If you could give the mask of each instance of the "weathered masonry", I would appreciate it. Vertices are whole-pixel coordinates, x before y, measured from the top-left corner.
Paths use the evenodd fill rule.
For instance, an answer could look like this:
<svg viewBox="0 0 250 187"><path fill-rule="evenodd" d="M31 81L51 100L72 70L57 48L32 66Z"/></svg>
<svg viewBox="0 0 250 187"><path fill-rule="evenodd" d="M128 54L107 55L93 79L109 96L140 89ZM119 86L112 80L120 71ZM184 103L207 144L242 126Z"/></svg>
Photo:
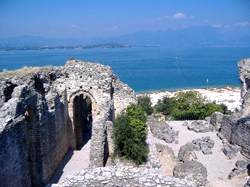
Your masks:
<svg viewBox="0 0 250 187"><path fill-rule="evenodd" d="M88 130L88 125L92 122L92 131L90 157L91 166L104 166L109 152L110 128L115 117L119 113L130 104L136 102L136 97L134 91L125 84L120 81L118 77L114 75L110 67L95 63L90 63L73 60L66 62L65 66L57 67L50 66L37 69L33 68L24 73L20 70L11 75L4 73L0 74L0 166L0 186L44 186L50 179L62 160L64 156L70 148L77 149L82 144L84 131Z"/></svg>
<svg viewBox="0 0 250 187"><path fill-rule="evenodd" d="M243 155L250 159L250 59L244 59L238 62L240 81L241 83L241 89L242 107L241 111L237 112L232 115L226 115L219 117L222 119L215 119L215 125L219 124L219 130L224 137L232 144L234 144L238 145L242 148L241 151Z"/></svg>

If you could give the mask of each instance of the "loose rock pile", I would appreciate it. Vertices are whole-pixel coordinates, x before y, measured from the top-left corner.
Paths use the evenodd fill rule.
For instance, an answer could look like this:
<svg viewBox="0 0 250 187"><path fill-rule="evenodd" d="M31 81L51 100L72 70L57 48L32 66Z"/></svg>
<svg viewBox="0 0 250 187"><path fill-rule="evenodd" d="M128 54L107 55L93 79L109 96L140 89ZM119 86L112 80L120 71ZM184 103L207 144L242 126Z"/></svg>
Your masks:
<svg viewBox="0 0 250 187"><path fill-rule="evenodd" d="M222 140L223 146L224 148L222 150L225 155L230 159L234 158L236 155L240 153L241 149L241 147L236 145L230 144L226 138L220 133L217 133L217 136Z"/></svg>
<svg viewBox="0 0 250 187"><path fill-rule="evenodd" d="M148 120L147 123L150 128L153 135L154 136L159 139L161 139L168 143L173 143L171 142L178 143L178 136L179 132L178 131L174 131L173 128L164 121L162 121L158 122L154 117L150 116L149 116L147 120Z"/></svg>
<svg viewBox="0 0 250 187"><path fill-rule="evenodd" d="M244 177L247 177L249 175L250 165L249 163L243 160L238 160L235 165L236 166L230 173L228 177L230 179L235 179L239 178L240 179Z"/></svg>
<svg viewBox="0 0 250 187"><path fill-rule="evenodd" d="M116 166L112 166L95 168L89 168L85 169L78 173L70 176L65 179L62 183L58 184L51 185L47 185L47 187L65 186L63 187L73 186L83 186L81 187L89 186L87 187L97 186L101 187L103 186L107 187L116 186L139 186L137 187L147 186L154 187L159 186L182 187L180 186L191 187L197 186L194 183L185 179L179 179L167 176L160 173L160 170L149 168L145 166L136 167L122 164L117 164ZM193 178L188 178L191 180Z"/></svg>
<svg viewBox="0 0 250 187"><path fill-rule="evenodd" d="M197 121L194 121L190 124L187 123L189 122L185 122L184 121L183 126L187 126L188 130L195 131L193 132L199 133L203 133L211 131L213 131L213 127L207 122L203 123L203 121L199 121L201 120Z"/></svg>
<svg viewBox="0 0 250 187"><path fill-rule="evenodd" d="M214 146L215 142L211 139L210 138L208 135L207 137L203 137L200 139L193 140L192 143L194 144L195 148L196 151L200 151L200 149L203 153L203 154L207 155L208 154L212 154L212 149Z"/></svg>
<svg viewBox="0 0 250 187"><path fill-rule="evenodd" d="M183 162L188 161L193 161L197 159L196 155L194 151L202 151L204 155L208 154L212 154L212 149L215 143L213 140L212 141L208 135L207 137L203 137L192 141L193 142L188 142L188 143L182 146L181 147L178 154L178 159Z"/></svg>

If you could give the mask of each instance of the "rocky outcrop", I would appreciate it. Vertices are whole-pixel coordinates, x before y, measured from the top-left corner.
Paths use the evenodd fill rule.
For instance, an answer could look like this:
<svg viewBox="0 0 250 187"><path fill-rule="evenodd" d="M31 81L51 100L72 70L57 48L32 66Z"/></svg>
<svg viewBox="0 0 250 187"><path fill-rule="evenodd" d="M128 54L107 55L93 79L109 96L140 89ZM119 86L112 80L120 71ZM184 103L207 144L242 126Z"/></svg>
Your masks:
<svg viewBox="0 0 250 187"><path fill-rule="evenodd" d="M250 135L250 89L249 91L250 85L250 59L244 59L238 62L239 72L239 79L241 82L241 90L242 104L242 108L239 112L232 115L231 116L218 114L213 114L211 118L211 121L212 125L216 127L227 140L230 144L238 145L242 148L241 150L242 154L249 158L250 158L250 141L249 143Z"/></svg>
<svg viewBox="0 0 250 187"><path fill-rule="evenodd" d="M82 133L87 127L88 121L92 121L92 131L90 157L91 166L103 166L109 153L108 141L111 139L112 123L116 115L130 104L137 102L134 91L128 86L120 81L118 77L114 74L109 66L105 66L97 63L90 63L74 60L66 62L65 66L53 67L32 68L27 72L24 73L20 70L12 72L0 74L0 169L0 177L1 175L0 186L42 186L47 183L64 156L70 148L76 149L82 142Z"/></svg>
<svg viewBox="0 0 250 187"><path fill-rule="evenodd" d="M207 170L205 166L199 162L195 161L187 161L183 163L181 163L174 168L174 177L180 178L182 179L191 180L195 182L197 186L205 186L205 185L207 182Z"/></svg>
<svg viewBox="0 0 250 187"><path fill-rule="evenodd" d="M224 116L222 113L218 112L214 112L211 117L210 122L212 126L213 126L215 130L219 131L221 129L221 125L222 119Z"/></svg>
<svg viewBox="0 0 250 187"><path fill-rule="evenodd" d="M193 161L197 159L197 157L194 151L195 151L195 145L192 143L190 142L182 146L181 147L179 151L178 156L179 161L184 162L189 161Z"/></svg>
<svg viewBox="0 0 250 187"><path fill-rule="evenodd" d="M250 59L244 59L238 62L239 72L239 79L241 82L241 97L243 98L248 91L248 90L250 87Z"/></svg>
<svg viewBox="0 0 250 187"><path fill-rule="evenodd" d="M241 151L246 157L250 158L250 145L249 141L250 137L250 117L248 117L240 118L236 113L236 115L228 116L224 116L222 122L221 130L221 134L227 139L230 144L235 144L241 147Z"/></svg>

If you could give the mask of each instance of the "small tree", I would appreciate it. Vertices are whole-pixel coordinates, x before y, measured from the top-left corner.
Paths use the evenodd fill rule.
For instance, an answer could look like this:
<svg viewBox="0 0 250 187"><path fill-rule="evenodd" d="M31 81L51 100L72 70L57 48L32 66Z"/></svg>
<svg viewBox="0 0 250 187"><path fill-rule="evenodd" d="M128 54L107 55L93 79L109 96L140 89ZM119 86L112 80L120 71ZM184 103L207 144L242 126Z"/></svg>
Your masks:
<svg viewBox="0 0 250 187"><path fill-rule="evenodd" d="M72 61L70 60L75 60L75 58L74 57L70 57L69 60Z"/></svg>
<svg viewBox="0 0 250 187"><path fill-rule="evenodd" d="M145 111L146 111L147 115L151 115L153 112L153 107L151 107L152 103L151 104L151 100L149 96L139 96L138 99L138 104L142 106Z"/></svg>
<svg viewBox="0 0 250 187"><path fill-rule="evenodd" d="M174 109L176 105L176 98L174 97L170 98L168 97L164 97L162 101L159 101L157 105L156 104L155 109L157 112L161 112L165 115L171 115L171 114Z"/></svg>
<svg viewBox="0 0 250 187"><path fill-rule="evenodd" d="M145 111L143 109L140 105L133 104L126 108L126 113L124 114L119 115L116 119L114 124L113 137L115 145L115 153L119 156L124 156L129 159L131 159L137 164L141 164L141 163L146 161L148 156L148 146L146 142L147 130Z"/></svg>

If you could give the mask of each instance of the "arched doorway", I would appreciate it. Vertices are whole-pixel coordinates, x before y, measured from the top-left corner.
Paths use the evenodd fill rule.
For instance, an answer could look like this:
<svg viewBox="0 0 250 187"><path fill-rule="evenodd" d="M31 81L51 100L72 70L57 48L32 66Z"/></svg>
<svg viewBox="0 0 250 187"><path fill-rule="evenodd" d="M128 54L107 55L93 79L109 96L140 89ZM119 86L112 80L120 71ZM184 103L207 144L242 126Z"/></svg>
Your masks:
<svg viewBox="0 0 250 187"><path fill-rule="evenodd" d="M85 96L82 94L78 95L76 95L73 99L73 125L75 141L76 146L74 147L78 150L79 150L91 139L92 133L92 102L89 96Z"/></svg>

